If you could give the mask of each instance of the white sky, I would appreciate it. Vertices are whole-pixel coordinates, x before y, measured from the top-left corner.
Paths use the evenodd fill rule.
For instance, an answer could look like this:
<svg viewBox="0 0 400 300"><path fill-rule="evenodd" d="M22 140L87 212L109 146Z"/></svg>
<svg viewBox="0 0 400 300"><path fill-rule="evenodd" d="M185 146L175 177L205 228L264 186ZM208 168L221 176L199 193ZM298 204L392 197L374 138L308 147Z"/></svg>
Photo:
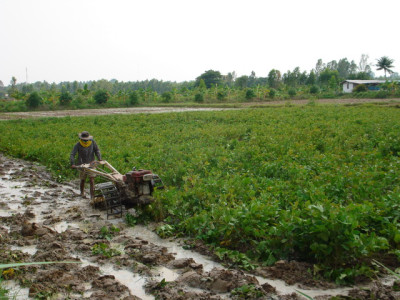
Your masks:
<svg viewBox="0 0 400 300"><path fill-rule="evenodd" d="M28 82L43 81L53 82L68 81L83 81L115 78L120 81L132 81L150 79L177 81L192 80L208 69L219 70L223 75L234 70L239 75L249 75L253 69L258 77L266 77L272 68L285 72L299 66L301 70L309 72L320 57L325 63L346 57L358 63L362 54L368 54L373 65L378 57L387 56L395 60L394 71L400 72L400 40L398 35L400 7L400 0L324 0L241 0L139 0L0 0L0 79L7 86L14 75L18 82L26 82L26 67L28 71ZM373 68L376 75L384 75Z"/></svg>

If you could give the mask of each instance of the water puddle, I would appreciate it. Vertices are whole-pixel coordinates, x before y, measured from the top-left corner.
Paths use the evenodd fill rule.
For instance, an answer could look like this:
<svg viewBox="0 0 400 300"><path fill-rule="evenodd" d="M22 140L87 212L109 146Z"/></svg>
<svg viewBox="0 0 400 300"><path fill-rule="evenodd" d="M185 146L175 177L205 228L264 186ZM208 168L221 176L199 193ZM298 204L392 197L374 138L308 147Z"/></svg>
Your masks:
<svg viewBox="0 0 400 300"><path fill-rule="evenodd" d="M152 273L153 273L155 277L159 277L156 279L160 281L163 279L165 279L165 281L174 281L181 275L176 272L168 268L162 266L155 269Z"/></svg>
<svg viewBox="0 0 400 300"><path fill-rule="evenodd" d="M154 296L147 294L146 293L143 287L146 283L146 279L138 274L135 274L127 270L115 270L112 265L108 266L103 266L99 268L103 273L113 275L117 281L124 285L128 287L132 295L135 295L139 297L144 300L154 300Z"/></svg>
<svg viewBox="0 0 400 300"><path fill-rule="evenodd" d="M37 251L37 246L35 245L30 245L28 246L11 246L11 250L18 250L24 253L26 253L30 255L34 255Z"/></svg>
<svg viewBox="0 0 400 300"><path fill-rule="evenodd" d="M140 275L132 272L128 270L116 270L113 265L109 264L105 265L101 265L94 263L90 262L87 260L81 259L82 263L82 267L85 267L89 265L99 267L102 274L105 275L113 275L117 281L126 286L130 290L131 294L139 297L144 300L154 300L154 296L150 295L145 292L144 286L147 282L146 277Z"/></svg>
<svg viewBox="0 0 400 300"><path fill-rule="evenodd" d="M132 228L128 228L127 231L130 235L146 240L154 244L159 246L166 247L170 253L173 253L176 259L187 258L194 258L195 262L203 265L203 270L207 272L211 271L214 268L224 268L220 263L213 261L209 258L203 255L193 251L184 249L175 241L170 241L167 239L161 239L157 234L150 230L146 227L141 225L137 225Z"/></svg>
<svg viewBox="0 0 400 300"><path fill-rule="evenodd" d="M61 233L65 231L70 228L80 228L80 226L79 225L74 223L70 223L66 221L62 221L62 222L57 223L49 227L54 229L57 233Z"/></svg>
<svg viewBox="0 0 400 300"><path fill-rule="evenodd" d="M8 281L2 281L1 283L1 287L8 290L9 291L7 295L8 298L4 298L7 299L23 300L29 298L29 288L21 288L15 281L11 280L6 280Z"/></svg>
<svg viewBox="0 0 400 300"><path fill-rule="evenodd" d="M186 258L193 258L196 263L202 264L205 272L209 272L214 268L226 269L223 265L210 259L209 257L190 250L183 249L176 241L170 241L166 239L162 239L155 233L144 226L136 225L135 227L126 229L130 235L144 239L156 245L166 247L170 253L175 254L175 259ZM350 288L342 288L322 290L321 289L315 290L306 290L297 286L298 285L289 286L283 280L269 279L251 274L247 274L247 275L256 277L260 284L268 283L276 289L278 293L283 295L287 294L296 293L296 290L303 292L313 297L328 295L347 295ZM167 274L174 271L168 270Z"/></svg>

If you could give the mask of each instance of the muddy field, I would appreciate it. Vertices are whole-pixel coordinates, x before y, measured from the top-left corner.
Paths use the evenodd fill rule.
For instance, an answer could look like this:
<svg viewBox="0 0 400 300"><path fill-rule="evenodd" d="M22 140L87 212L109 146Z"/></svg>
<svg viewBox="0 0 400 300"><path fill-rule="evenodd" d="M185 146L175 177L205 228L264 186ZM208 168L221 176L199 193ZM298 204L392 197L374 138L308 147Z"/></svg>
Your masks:
<svg viewBox="0 0 400 300"><path fill-rule="evenodd" d="M123 114L132 114L145 113L152 114L156 113L177 112L202 111L213 111L235 109L237 108L200 108L178 107L132 107L130 108L117 108L95 109L66 110L52 111L38 111L22 112L0 113L0 120L19 119L31 118L48 117L84 116ZM365 103L376 103L384 105L395 105L400 103L400 99L319 99L314 102L324 104L344 104L351 105ZM261 101L257 102L235 103L240 107L244 108L249 107L278 106L285 105L288 101L280 100L275 101ZM289 102L293 105L306 105L310 100L292 100Z"/></svg>
<svg viewBox="0 0 400 300"><path fill-rule="evenodd" d="M312 266L304 263L280 261L271 267L259 267L252 274L228 268L209 253L208 248L200 243L181 239L161 239L153 231L159 224L127 226L123 218L107 220L105 212L91 208L88 200L79 197L77 181L64 184L56 183L45 168L33 163L8 158L0 154L0 261L4 263L56 261L68 261L77 263L27 266L3 271L4 280L1 284L10 290L10 296L20 299L34 298L45 299L275 299L306 299L297 290L316 299L330 299L336 295L342 295L341 299L400 299L400 293L395 291L398 285L390 275L379 281L365 283L357 287L337 287L332 284L314 279L311 273Z"/></svg>
<svg viewBox="0 0 400 300"><path fill-rule="evenodd" d="M33 118L50 117L82 116L110 115L117 114L138 114L142 113L149 114L175 112L205 111L210 111L227 110L223 108L196 108L174 107L132 107L130 108L117 108L95 109L66 110L52 111L38 111L22 112L4 113L0 113L0 120Z"/></svg>

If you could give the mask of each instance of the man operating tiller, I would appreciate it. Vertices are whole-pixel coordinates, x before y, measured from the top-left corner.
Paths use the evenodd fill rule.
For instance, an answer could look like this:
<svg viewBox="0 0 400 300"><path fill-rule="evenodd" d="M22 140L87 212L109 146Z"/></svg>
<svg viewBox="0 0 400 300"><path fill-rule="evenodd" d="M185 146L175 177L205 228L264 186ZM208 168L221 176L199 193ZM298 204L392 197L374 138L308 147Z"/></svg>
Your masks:
<svg viewBox="0 0 400 300"><path fill-rule="evenodd" d="M98 146L91 135L86 131L82 131L84 132L79 133L79 141L74 146L71 152L70 157L71 168L75 169L77 165L88 164L94 162L96 156L101 162L101 154ZM88 173L84 170L80 170L80 192L82 197L86 198L85 193L85 182L87 177L89 177L90 187L90 196L93 200L95 190L94 181L96 174ZM77 161L75 163L75 157L77 153L78 155Z"/></svg>

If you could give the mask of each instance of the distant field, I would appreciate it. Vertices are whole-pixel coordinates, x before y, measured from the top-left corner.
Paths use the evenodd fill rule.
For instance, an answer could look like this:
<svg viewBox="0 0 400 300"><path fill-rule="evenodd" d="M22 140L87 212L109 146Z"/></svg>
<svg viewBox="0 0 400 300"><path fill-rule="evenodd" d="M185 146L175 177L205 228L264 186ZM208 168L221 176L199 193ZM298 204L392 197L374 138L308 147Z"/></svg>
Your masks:
<svg viewBox="0 0 400 300"><path fill-rule="evenodd" d="M302 105L308 105L313 103L320 104L360 105L368 103L391 106L400 104L400 98L380 99L364 99L350 98L348 99L329 99L307 100L282 100L266 101L213 103L202 104L196 103L171 103L162 105L159 103L148 106L117 108L76 109L74 110L69 109L57 110L48 110L40 111L40 110L16 112L0 112L0 120L21 119L29 118L52 117L79 116L92 116L97 115L120 114L154 113L173 112L196 111L206 111L258 107Z"/></svg>
<svg viewBox="0 0 400 300"><path fill-rule="evenodd" d="M306 106L302 106L209 112L190 112L149 115L142 114L14 120L0 122L0 151L21 158L38 161L52 169L61 179L76 176L69 166L68 157L79 131L88 130L94 136L102 151L103 157L121 172L128 172L133 166L152 170L163 178L167 188L156 195L160 201L148 209L155 219L164 219L178 232L202 239L220 249L238 250L249 257L270 264L279 259L293 259L318 263L319 274L344 281L360 274L370 275L368 266L370 259L380 255L400 255L399 206L400 156L400 110L394 107L368 106Z"/></svg>

